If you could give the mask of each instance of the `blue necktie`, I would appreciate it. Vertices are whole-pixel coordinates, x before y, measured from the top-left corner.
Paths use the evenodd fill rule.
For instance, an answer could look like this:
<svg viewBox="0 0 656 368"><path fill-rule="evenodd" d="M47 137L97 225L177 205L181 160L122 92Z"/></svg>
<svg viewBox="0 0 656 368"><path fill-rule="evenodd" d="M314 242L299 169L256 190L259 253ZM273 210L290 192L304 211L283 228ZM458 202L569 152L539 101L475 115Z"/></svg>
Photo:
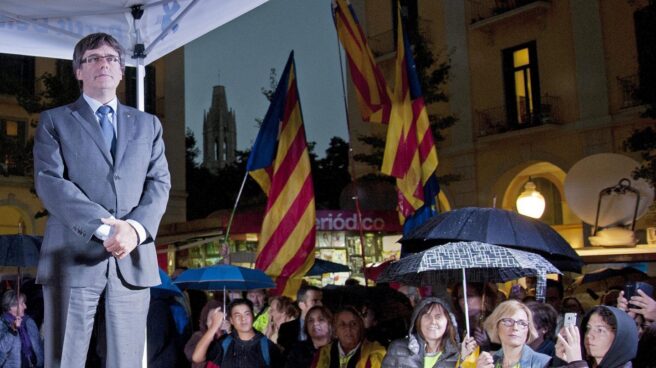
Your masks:
<svg viewBox="0 0 656 368"><path fill-rule="evenodd" d="M107 146L110 150L113 157L115 153L116 143L115 131L112 124L110 120L110 114L113 111L111 107L106 105L101 105L98 109L96 113L99 119L100 124L104 139Z"/></svg>

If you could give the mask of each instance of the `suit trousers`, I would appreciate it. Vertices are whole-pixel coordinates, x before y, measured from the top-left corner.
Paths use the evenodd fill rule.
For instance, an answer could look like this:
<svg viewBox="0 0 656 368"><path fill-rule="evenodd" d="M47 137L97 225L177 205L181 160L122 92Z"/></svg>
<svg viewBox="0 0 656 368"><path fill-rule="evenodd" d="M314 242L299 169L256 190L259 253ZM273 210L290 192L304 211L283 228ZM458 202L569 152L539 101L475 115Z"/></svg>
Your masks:
<svg viewBox="0 0 656 368"><path fill-rule="evenodd" d="M150 297L149 288L136 287L126 284L117 268L116 258L108 258L106 277L100 277L97 282L88 287L67 287L48 285L43 286L45 308L44 313L45 368L84 368L85 365L97 307L101 294L105 292L105 324L106 342L106 368L132 368L141 367L145 340L145 333Z"/></svg>

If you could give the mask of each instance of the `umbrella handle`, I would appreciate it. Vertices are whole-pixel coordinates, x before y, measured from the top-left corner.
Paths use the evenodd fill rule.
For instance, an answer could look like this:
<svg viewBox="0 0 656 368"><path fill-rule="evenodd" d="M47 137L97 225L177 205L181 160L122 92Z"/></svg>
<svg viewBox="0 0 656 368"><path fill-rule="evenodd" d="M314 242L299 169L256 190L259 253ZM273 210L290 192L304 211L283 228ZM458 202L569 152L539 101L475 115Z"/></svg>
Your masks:
<svg viewBox="0 0 656 368"><path fill-rule="evenodd" d="M462 282L465 311L465 317L466 331L466 336L469 337L470 335L470 329L469 316L468 307L467 292L466 271L464 267L462 269L463 282Z"/></svg>

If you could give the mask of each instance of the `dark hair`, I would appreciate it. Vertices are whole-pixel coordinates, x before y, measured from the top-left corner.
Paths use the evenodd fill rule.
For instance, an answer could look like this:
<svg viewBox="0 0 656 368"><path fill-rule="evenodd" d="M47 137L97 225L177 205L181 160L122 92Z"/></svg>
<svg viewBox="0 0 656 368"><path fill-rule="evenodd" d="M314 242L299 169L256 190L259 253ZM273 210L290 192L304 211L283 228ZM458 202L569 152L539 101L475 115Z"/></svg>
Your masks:
<svg viewBox="0 0 656 368"><path fill-rule="evenodd" d="M236 299L231 302L230 303L227 308L227 318L231 318L231 313L233 308L239 305L246 305L249 309L252 315L253 313L254 315L253 304L250 300L246 299Z"/></svg>
<svg viewBox="0 0 656 368"><path fill-rule="evenodd" d="M330 310L330 309L324 306L320 305L316 305L311 308L310 308L306 314L304 322L304 327L303 327L305 335L309 337L308 325L307 320L310 315L316 311L323 315L324 317L328 322L332 332L332 327L333 315Z"/></svg>
<svg viewBox="0 0 656 368"><path fill-rule="evenodd" d="M425 338L421 331L420 325L422 317L430 312L434 307L439 307L447 321L447 326L445 332L445 334L453 346L458 346L457 339L457 332L450 315L448 309L440 303L436 302L432 302L424 305L419 311L415 320L415 324L414 328L418 335L425 341ZM445 339L441 337L440 345L437 350L440 351L444 348L445 343Z"/></svg>
<svg viewBox="0 0 656 368"><path fill-rule="evenodd" d="M557 289L559 295L561 299L563 298L564 294L564 290L562 282L550 279L547 279L546 289L547 288L553 288Z"/></svg>
<svg viewBox="0 0 656 368"><path fill-rule="evenodd" d="M484 316L489 315L493 311L496 306L497 296L497 292L487 283L479 283L481 282L472 283L468 282L467 287L468 291L472 290L483 299L483 310L481 311ZM453 304L457 314L464 316L464 311L460 307L458 297L458 293L462 288L462 283L458 283L453 287L452 292Z"/></svg>
<svg viewBox="0 0 656 368"><path fill-rule="evenodd" d="M360 281L357 281L359 280L352 278L350 278L346 280L344 284L346 286L356 286L360 285Z"/></svg>
<svg viewBox="0 0 656 368"><path fill-rule="evenodd" d="M577 304L577 308L578 310L574 312L581 314L584 314L585 311L580 301L575 297L567 297L562 300L561 313L563 310L567 310L567 306L566 306L569 301L572 301Z"/></svg>
<svg viewBox="0 0 656 368"><path fill-rule="evenodd" d="M337 321L340 314L345 313L349 313L353 314L358 322L360 330L360 339L364 339L365 335L364 321L363 320L360 313L352 306L344 306L337 310L333 315L333 331L337 331Z"/></svg>
<svg viewBox="0 0 656 368"><path fill-rule="evenodd" d="M607 324L608 324L612 331L617 331L617 322L615 317L613 313L610 309L603 306L597 306L592 309L589 313L588 322L594 313L599 315L602 320ZM586 325L586 334L588 331Z"/></svg>
<svg viewBox="0 0 656 368"><path fill-rule="evenodd" d="M252 290L248 290L244 293L246 296L250 293L261 292L266 298L268 295L267 290L265 289L250 289Z"/></svg>
<svg viewBox="0 0 656 368"><path fill-rule="evenodd" d="M297 293L297 297L296 302L299 303L302 301L305 301L306 293L311 290L314 291L318 292L322 292L323 291L319 288L315 286L309 285L304 285L299 288L299 289Z"/></svg>
<svg viewBox="0 0 656 368"><path fill-rule="evenodd" d="M549 304L532 301L524 304L533 312L533 321L537 330L546 329L544 336L545 340L554 340L558 319L558 312Z"/></svg>
<svg viewBox="0 0 656 368"><path fill-rule="evenodd" d="M103 33L94 33L86 36L77 43L74 49L72 64L74 72L81 68L82 62L82 58L85 52L89 50L96 49L104 45L111 47L117 52L120 60L121 69L123 70L125 66L125 51L118 41L114 37L109 34Z"/></svg>
<svg viewBox="0 0 656 368"><path fill-rule="evenodd" d="M654 363L653 348L656 344L656 322L652 322L646 327L644 329L642 336L639 341L637 350L637 354L633 362L633 367L654 367Z"/></svg>
<svg viewBox="0 0 656 368"><path fill-rule="evenodd" d="M17 306L19 303L19 299L15 290L10 289L6 291L5 291L2 297L2 311L5 312L9 312L11 308L12 307ZM25 294L20 293L20 298L25 301L26 297Z"/></svg>

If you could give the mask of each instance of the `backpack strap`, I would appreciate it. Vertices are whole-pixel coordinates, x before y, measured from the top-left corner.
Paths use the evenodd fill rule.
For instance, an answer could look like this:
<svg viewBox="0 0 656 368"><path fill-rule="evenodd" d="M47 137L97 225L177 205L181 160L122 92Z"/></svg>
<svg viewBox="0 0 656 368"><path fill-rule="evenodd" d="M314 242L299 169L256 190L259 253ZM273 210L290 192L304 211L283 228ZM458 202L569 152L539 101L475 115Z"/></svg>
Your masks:
<svg viewBox="0 0 656 368"><path fill-rule="evenodd" d="M260 346L263 358L266 365L270 367L270 356L268 340L264 335L260 339ZM225 359L229 347L232 342L232 335L228 335L221 343L223 354L223 359Z"/></svg>
<svg viewBox="0 0 656 368"><path fill-rule="evenodd" d="M270 366L270 362L269 343L268 344L269 340L264 336L262 336L260 340L260 344L262 355L267 366Z"/></svg>
<svg viewBox="0 0 656 368"><path fill-rule="evenodd" d="M232 335L228 334L226 338L223 340L221 345L223 353L222 361L222 365L226 357L229 346L232 342Z"/></svg>

